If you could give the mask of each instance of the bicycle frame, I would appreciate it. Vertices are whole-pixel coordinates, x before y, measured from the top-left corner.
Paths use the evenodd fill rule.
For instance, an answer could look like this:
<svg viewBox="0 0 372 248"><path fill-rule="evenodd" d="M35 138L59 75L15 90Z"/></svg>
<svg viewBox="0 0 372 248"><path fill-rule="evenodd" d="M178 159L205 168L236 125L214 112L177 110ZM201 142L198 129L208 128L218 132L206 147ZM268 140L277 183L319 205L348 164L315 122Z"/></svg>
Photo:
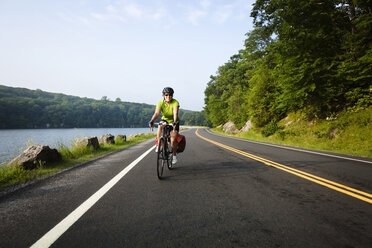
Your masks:
<svg viewBox="0 0 372 248"><path fill-rule="evenodd" d="M162 131L161 136L158 141L158 145L159 147L157 157L157 174L159 179L162 179L164 164L167 163L167 166L170 171L172 168L172 162L173 156L170 139L170 133L172 125L166 122L162 122L160 123L154 123L155 125L162 126Z"/></svg>

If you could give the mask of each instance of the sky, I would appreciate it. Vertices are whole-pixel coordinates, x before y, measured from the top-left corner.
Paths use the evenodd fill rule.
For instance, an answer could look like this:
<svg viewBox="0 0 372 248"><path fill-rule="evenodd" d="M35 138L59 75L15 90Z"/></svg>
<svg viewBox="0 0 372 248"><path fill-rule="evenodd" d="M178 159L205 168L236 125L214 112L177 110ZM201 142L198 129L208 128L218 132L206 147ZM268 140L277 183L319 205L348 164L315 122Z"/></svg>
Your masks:
<svg viewBox="0 0 372 248"><path fill-rule="evenodd" d="M228 61L232 55L243 49L247 33L253 29L252 19L250 14L254 0L149 0L145 1L125 0L0 0L0 84L13 87L19 87L69 95L99 99L105 96L112 100L119 98L123 101L156 105L162 98L161 92L164 87L172 87L175 91L174 98L178 100L182 109L197 111L204 110L204 92L211 75L216 75L218 68Z"/></svg>

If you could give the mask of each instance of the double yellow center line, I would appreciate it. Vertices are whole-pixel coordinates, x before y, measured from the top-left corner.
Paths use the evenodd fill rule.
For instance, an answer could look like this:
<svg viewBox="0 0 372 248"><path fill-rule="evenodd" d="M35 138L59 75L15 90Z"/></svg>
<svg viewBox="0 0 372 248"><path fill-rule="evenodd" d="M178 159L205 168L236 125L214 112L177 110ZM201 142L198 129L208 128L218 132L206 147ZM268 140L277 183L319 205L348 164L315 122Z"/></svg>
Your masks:
<svg viewBox="0 0 372 248"><path fill-rule="evenodd" d="M369 203L372 204L372 194L367 193L335 182L313 175L281 164L268 160L240 150L228 146L206 138L202 136L198 133L198 128L195 133L197 136L207 141L223 148L234 152L244 156L263 163L281 170L287 172L305 179L324 186L356 198Z"/></svg>

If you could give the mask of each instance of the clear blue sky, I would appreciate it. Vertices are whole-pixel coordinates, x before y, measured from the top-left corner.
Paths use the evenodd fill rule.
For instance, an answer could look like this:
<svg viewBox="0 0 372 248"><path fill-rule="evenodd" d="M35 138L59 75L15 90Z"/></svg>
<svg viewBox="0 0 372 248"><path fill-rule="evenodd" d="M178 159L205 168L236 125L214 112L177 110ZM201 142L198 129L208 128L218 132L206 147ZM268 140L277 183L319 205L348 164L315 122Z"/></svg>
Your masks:
<svg viewBox="0 0 372 248"><path fill-rule="evenodd" d="M228 61L230 57L244 47L245 34L253 29L250 13L254 0L192 0L188 1L166 0L133 1L121 0L8 0L0 0L0 84L15 87L22 87L97 99L105 96L114 101L118 96L122 101L155 104L161 99L161 90L166 86L172 86L175 91L174 98L180 101L181 108L199 111L204 108L204 91L211 75L215 75L218 67Z"/></svg>

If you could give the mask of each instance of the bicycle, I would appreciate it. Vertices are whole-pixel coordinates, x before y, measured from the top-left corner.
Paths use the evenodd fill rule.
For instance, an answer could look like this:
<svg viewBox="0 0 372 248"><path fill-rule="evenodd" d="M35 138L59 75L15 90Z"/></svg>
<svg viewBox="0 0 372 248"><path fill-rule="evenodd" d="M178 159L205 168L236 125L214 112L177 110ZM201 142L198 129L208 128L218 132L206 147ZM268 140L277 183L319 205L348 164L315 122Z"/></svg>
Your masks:
<svg viewBox="0 0 372 248"><path fill-rule="evenodd" d="M173 169L172 168L173 153L172 150L170 138L170 132L172 129L173 125L166 122L162 122L160 123L153 123L159 127L159 126L163 126L163 128L161 136L158 141L158 146L159 148L157 154L157 175L159 179L162 179L163 172L165 163L166 163L169 170Z"/></svg>

